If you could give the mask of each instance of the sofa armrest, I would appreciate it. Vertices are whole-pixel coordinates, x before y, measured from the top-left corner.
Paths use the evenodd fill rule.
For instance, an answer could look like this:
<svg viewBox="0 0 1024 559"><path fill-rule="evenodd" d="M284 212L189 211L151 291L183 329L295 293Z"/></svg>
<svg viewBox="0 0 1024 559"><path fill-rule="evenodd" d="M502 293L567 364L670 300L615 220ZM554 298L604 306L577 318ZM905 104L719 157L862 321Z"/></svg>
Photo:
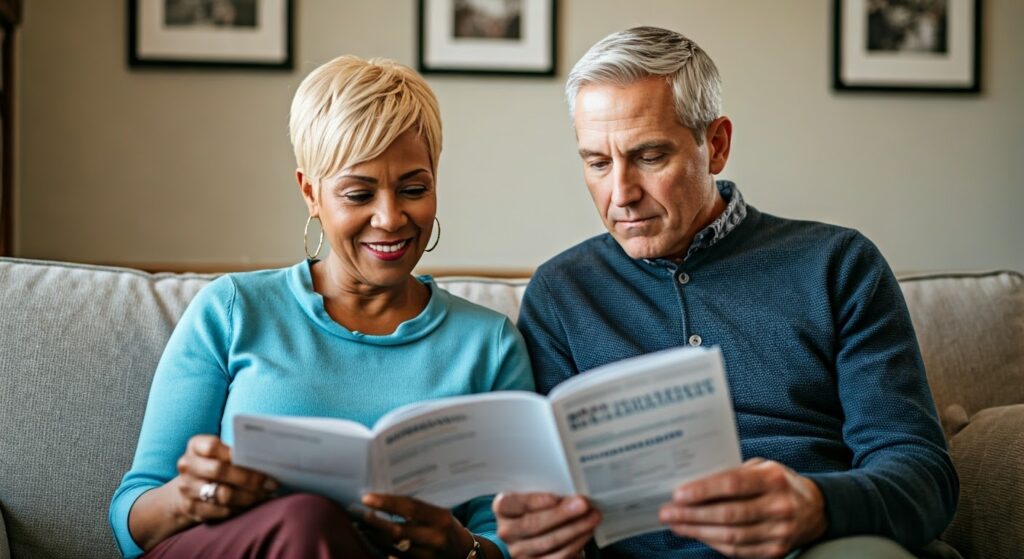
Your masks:
<svg viewBox="0 0 1024 559"><path fill-rule="evenodd" d="M0 507L0 559L10 559L11 555L9 545L5 524L3 517L2 507Z"/></svg>
<svg viewBox="0 0 1024 559"><path fill-rule="evenodd" d="M950 452L960 478L960 499L957 514L941 538L954 546L966 557L1017 557L1024 548L1024 484L1024 404L987 408L974 415L963 429L950 439Z"/></svg>

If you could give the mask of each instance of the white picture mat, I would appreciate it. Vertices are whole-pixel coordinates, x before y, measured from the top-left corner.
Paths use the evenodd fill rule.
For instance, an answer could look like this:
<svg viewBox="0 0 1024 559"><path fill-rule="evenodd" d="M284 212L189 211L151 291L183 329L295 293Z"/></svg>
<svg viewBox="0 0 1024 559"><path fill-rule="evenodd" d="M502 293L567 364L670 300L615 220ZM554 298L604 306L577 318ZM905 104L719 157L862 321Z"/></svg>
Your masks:
<svg viewBox="0 0 1024 559"><path fill-rule="evenodd" d="M424 23L423 62L427 67L462 69L522 70L549 70L555 62L550 59L552 48L552 17L551 2L543 0L524 0L522 5L521 40L517 41L508 40L455 38L453 31L453 2L449 0L428 0L425 4Z"/></svg>
<svg viewBox="0 0 1024 559"><path fill-rule="evenodd" d="M842 23L842 58L840 62L840 78L848 85L862 84L904 86L970 86L973 82L973 75L975 14L973 0L950 0L947 14L948 20L947 54L893 52L872 52L867 50L865 44L867 17L866 0L849 0L843 2Z"/></svg>
<svg viewBox="0 0 1024 559"><path fill-rule="evenodd" d="M139 0L138 5L136 54L141 59L176 59L192 61L225 61L278 63L287 60L287 7L284 0L258 0L258 26L254 28L222 28L165 26L165 3L161 0Z"/></svg>

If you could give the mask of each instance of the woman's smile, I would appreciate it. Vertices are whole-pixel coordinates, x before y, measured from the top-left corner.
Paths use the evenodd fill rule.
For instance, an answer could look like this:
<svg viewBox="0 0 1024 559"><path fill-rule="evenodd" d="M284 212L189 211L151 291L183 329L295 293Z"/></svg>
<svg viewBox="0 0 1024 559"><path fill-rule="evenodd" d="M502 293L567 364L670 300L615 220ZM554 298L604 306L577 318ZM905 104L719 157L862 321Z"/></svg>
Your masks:
<svg viewBox="0 0 1024 559"><path fill-rule="evenodd" d="M400 239L402 240L390 241L364 242L361 244L370 254L379 259L387 261L393 261L402 258L408 251L412 244L412 238Z"/></svg>

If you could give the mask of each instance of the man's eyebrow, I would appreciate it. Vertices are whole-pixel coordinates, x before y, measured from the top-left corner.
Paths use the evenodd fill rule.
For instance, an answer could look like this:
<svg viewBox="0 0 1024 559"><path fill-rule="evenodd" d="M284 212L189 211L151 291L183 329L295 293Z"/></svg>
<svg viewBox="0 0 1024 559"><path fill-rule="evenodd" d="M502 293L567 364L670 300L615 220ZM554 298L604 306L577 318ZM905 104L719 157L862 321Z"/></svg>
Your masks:
<svg viewBox="0 0 1024 559"><path fill-rule="evenodd" d="M665 140L651 140L630 148L627 152L627 156L634 156L645 151L653 150L672 151L676 148L672 142ZM590 150L582 147L579 151L580 157L584 159L595 156L605 156L602 152Z"/></svg>
<svg viewBox="0 0 1024 559"><path fill-rule="evenodd" d="M674 150L674 144L665 140L654 140L645 142L631 148L626 153L631 156L647 151L651 150L666 151L670 151Z"/></svg>

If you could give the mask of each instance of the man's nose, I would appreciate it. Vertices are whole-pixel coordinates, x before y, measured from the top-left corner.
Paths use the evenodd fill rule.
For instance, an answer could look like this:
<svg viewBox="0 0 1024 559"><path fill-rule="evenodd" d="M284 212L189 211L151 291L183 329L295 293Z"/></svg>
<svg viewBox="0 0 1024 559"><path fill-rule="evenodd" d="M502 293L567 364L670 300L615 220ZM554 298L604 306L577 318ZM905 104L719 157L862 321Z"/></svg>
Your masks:
<svg viewBox="0 0 1024 559"><path fill-rule="evenodd" d="M627 165L616 165L612 173L612 203L616 206L621 207L625 207L635 203L642 198L643 192L639 183L636 179L635 174Z"/></svg>

